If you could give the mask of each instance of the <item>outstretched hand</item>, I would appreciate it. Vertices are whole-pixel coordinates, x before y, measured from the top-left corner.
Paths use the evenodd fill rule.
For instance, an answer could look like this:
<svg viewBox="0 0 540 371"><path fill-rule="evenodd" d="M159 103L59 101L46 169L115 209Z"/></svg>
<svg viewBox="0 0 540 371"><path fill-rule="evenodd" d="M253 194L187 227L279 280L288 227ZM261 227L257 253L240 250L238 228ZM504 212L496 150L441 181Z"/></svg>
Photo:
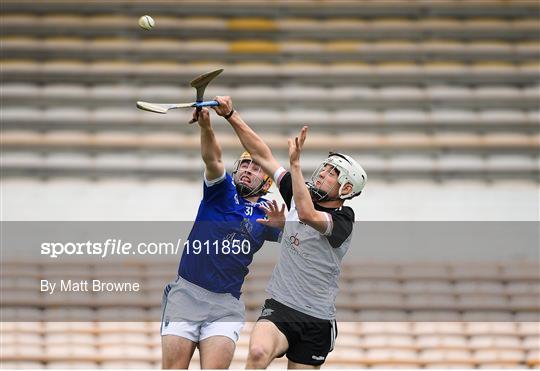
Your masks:
<svg viewBox="0 0 540 371"><path fill-rule="evenodd" d="M281 208L279 208L276 200L272 200L267 203L268 206L260 205L259 208L263 210L267 216L264 220L260 218L256 220L259 223L271 227L281 229L284 227L285 221L285 204L282 204Z"/></svg>
<svg viewBox="0 0 540 371"><path fill-rule="evenodd" d="M307 135L308 126L304 126L301 130L298 136L293 139L288 139L289 155L290 164L299 162L300 156L304 143L306 139Z"/></svg>

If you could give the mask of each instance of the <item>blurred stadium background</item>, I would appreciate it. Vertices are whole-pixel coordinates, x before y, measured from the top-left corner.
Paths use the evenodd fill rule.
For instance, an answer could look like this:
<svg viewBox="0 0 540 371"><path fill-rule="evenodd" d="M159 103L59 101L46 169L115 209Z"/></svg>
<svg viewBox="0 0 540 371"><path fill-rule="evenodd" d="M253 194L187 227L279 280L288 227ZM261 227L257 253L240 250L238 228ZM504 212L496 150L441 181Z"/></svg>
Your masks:
<svg viewBox="0 0 540 371"><path fill-rule="evenodd" d="M186 124L191 113L175 111L163 116L136 110L135 100L170 102L193 100L194 92L187 83L198 74L217 68L226 69L208 88L205 96L231 95L242 115L264 138L286 164L286 138L296 133L304 122L312 125L303 162L309 174L331 149L351 154L363 164L370 178L365 193L353 202L358 221L494 221L539 221L539 7L536 1L505 0L281 1L110 1L1 0L1 172L2 220L193 220L201 194L202 163L200 159L198 129ZM520 261L504 266L490 260L461 271L451 262L413 266L400 262L354 262L354 251L345 265L338 308L351 322L342 322L336 347L325 367L402 367L423 368L476 367L540 368L540 345L538 261ZM38 264L33 272L3 271L2 290L21 290L20 302L4 303L3 309L21 314L21 322L2 322L2 368L155 368L160 366L159 325L153 322L113 323L28 322L28 318L66 316L70 313L41 301L33 291L42 276L67 274ZM130 310L159 311L162 286L175 273L176 260L156 275L141 264L117 273L110 267L80 267L76 273L82 277L145 276L147 304ZM244 288L247 308L252 315L259 309L271 268L270 262L259 260ZM229 170L242 149L225 121L212 116ZM415 313L437 309L454 322L417 322ZM239 341L233 367L244 367L250 323ZM156 19L156 27L148 32L137 27L137 18L147 13ZM496 311L505 321L489 322L489 316L479 318L478 311ZM365 290L381 294L376 301L361 300ZM381 308L404 320L386 323ZM423 302L407 301L407 294L424 293ZM272 367L284 367L284 360L277 360ZM198 368L197 353L191 367Z"/></svg>

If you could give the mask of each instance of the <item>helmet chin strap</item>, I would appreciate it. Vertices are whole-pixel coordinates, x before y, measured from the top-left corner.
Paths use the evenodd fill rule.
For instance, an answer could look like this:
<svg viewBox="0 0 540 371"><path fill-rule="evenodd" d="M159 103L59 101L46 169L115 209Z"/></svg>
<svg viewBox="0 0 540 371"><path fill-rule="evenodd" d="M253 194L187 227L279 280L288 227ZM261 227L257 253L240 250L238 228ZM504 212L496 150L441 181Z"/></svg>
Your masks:
<svg viewBox="0 0 540 371"><path fill-rule="evenodd" d="M325 192L315 187L313 183L308 183L308 185L311 197L313 201L317 202L332 201L336 201L341 199L339 198L331 198L328 196L328 192Z"/></svg>
<svg viewBox="0 0 540 371"><path fill-rule="evenodd" d="M250 187L240 182L234 184L238 193L241 197L248 197L256 195L256 192Z"/></svg>

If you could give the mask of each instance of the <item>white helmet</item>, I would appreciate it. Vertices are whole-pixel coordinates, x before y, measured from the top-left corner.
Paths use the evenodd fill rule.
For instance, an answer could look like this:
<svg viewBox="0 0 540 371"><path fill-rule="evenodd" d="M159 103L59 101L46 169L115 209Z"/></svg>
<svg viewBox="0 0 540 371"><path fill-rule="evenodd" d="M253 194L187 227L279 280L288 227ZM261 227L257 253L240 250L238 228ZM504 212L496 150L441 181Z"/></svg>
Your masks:
<svg viewBox="0 0 540 371"><path fill-rule="evenodd" d="M312 197L316 201L323 201L330 200L328 197L328 193L315 186L316 182L319 177L319 175L325 166L329 165L338 171L338 182L340 186L338 193L339 199L350 199L359 195L362 191L367 181L367 175L363 168L352 157L340 153L330 152L328 158L314 171L308 184ZM343 187L348 183L352 185L352 192L342 195Z"/></svg>

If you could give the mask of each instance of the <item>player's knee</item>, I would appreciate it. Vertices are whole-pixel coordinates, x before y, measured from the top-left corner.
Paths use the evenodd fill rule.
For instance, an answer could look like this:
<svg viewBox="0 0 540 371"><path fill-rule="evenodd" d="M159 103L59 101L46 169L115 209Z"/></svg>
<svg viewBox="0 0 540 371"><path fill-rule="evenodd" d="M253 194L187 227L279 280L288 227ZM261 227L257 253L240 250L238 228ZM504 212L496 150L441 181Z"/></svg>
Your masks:
<svg viewBox="0 0 540 371"><path fill-rule="evenodd" d="M254 344L250 346L249 351L249 359L251 360L255 367L260 366L265 367L270 357L270 350L265 347L259 344Z"/></svg>

